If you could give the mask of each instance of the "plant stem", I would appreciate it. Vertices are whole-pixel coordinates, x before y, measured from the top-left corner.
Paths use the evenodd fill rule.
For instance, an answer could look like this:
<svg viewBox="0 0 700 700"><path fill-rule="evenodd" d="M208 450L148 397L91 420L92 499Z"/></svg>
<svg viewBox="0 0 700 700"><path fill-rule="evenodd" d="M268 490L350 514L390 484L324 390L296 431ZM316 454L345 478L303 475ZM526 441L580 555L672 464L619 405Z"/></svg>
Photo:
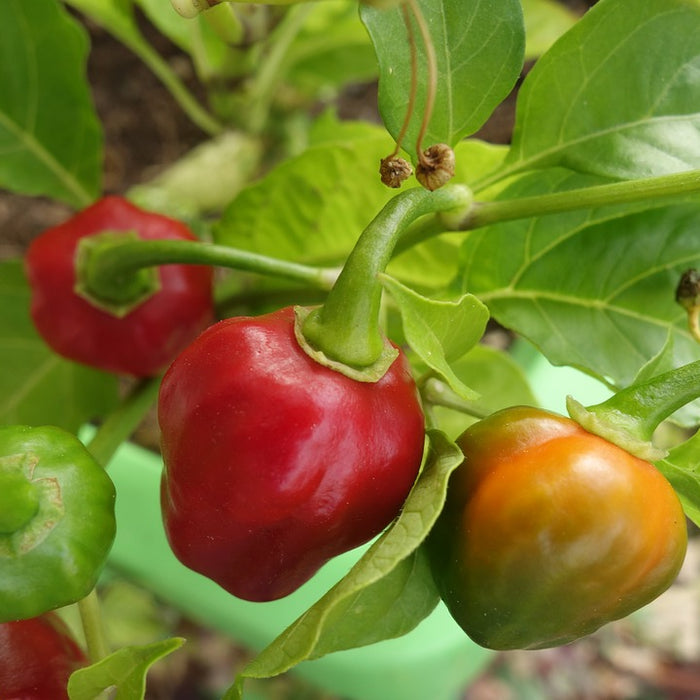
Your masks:
<svg viewBox="0 0 700 700"><path fill-rule="evenodd" d="M700 397L700 359L622 390L600 404L584 407L570 397L566 400L569 414L586 429L603 437L644 459L652 461L662 458L666 454L651 444L654 432L660 423L682 407Z"/></svg>
<svg viewBox="0 0 700 700"><path fill-rule="evenodd" d="M443 382L435 378L431 377L420 385L421 394L425 402L434 406L440 406L451 409L478 419L482 419L488 416L492 412L480 406L475 402L466 401L460 397L454 392Z"/></svg>
<svg viewBox="0 0 700 700"><path fill-rule="evenodd" d="M676 198L700 192L700 169L668 175L620 182L536 196L504 200L474 202L463 217L450 216L449 222L439 213L415 223L408 228L396 249L400 252L447 231L467 231L512 220L543 216L576 210L641 202L654 199L671 201Z"/></svg>
<svg viewBox="0 0 700 700"><path fill-rule="evenodd" d="M189 91L185 85L172 70L169 65L140 33L135 21L111 21L99 11L91 12L91 3L73 2L76 8L87 15L118 39L141 59L162 82L182 109L197 126L210 135L215 135L223 131L223 126L202 107L200 103Z"/></svg>
<svg viewBox="0 0 700 700"><path fill-rule="evenodd" d="M84 277L82 281L86 288L98 298L110 299L118 289L124 289L124 276L144 268L167 264L200 264L226 267L303 282L317 288L325 290L330 289L338 274L335 268L319 268L273 258L225 246L196 241L174 240L156 240L130 239L125 236L123 240L105 239L105 244L91 247L90 256L83 269Z"/></svg>
<svg viewBox="0 0 700 700"><path fill-rule="evenodd" d="M323 306L311 312L301 327L301 332L311 348L320 351L328 359L353 368L369 368L380 360L385 349L384 339L379 330L379 315L382 289L378 276L385 268L401 235L409 224L425 214L469 207L471 193L466 187L452 186L432 192L417 188L408 190L391 199L362 233Z"/></svg>
<svg viewBox="0 0 700 700"><path fill-rule="evenodd" d="M101 465L106 468L116 450L132 433L141 421L156 399L160 383L160 378L153 378L138 383L127 397L108 415L87 445L88 450Z"/></svg>
<svg viewBox="0 0 700 700"><path fill-rule="evenodd" d="M474 203L471 210L459 226L460 230L473 229L504 221L558 213L567 211L622 204L679 196L700 191L700 169L650 178L631 180L572 190L516 199Z"/></svg>
<svg viewBox="0 0 700 700"><path fill-rule="evenodd" d="M307 17L314 8L314 3L306 3L291 7L282 23L277 31L271 35L269 44L270 50L253 79L253 88L249 98L249 105L248 118L246 126L253 133L260 133L264 128L269 114L270 106L275 95L277 87L285 75L284 62L293 43L304 24Z"/></svg>
<svg viewBox="0 0 700 700"><path fill-rule="evenodd" d="M90 662L94 663L106 657L109 653L109 649L105 639L100 611L100 605L98 595L94 588L88 595L77 603L87 647L87 651Z"/></svg>
<svg viewBox="0 0 700 700"><path fill-rule="evenodd" d="M219 135L224 129L223 125L219 122L203 108L199 102L189 91L163 58L145 42L132 42L130 46L127 40L123 41L144 61L165 86L182 109L195 125L211 136Z"/></svg>

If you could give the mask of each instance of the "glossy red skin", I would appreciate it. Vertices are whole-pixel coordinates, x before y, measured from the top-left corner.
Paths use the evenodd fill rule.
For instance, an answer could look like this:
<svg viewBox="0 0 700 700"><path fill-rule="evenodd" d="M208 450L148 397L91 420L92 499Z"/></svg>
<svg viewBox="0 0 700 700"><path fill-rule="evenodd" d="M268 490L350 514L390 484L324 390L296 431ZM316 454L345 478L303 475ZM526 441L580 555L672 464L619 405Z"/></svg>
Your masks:
<svg viewBox="0 0 700 700"><path fill-rule="evenodd" d="M213 320L212 287L212 270L205 266L165 264L159 268L160 289L121 319L95 306L74 292L75 278L74 259L79 239L105 231L136 231L142 239L197 239L182 223L164 216L142 210L120 197L109 195L65 222L47 230L31 243L26 258L26 270L31 289L31 316L38 331L52 349L66 358L107 371L141 377L151 376L165 369L175 356Z"/></svg>
<svg viewBox="0 0 700 700"><path fill-rule="evenodd" d="M47 613L39 617L0 624L0 697L4 700L68 700L66 687L71 673L78 668L88 664L88 660L80 647L76 644L62 620L55 613Z"/></svg>
<svg viewBox="0 0 700 700"><path fill-rule="evenodd" d="M288 595L305 582L331 557L362 544L384 529L397 515L417 475L424 447L424 419L408 364L402 353L378 383L358 382L315 362L299 346L293 333L294 309L286 308L261 317L227 319L209 328L175 360L163 379L159 400L159 417L165 466L161 491L164 525L173 551L184 564L210 578L237 597L253 601L273 600Z"/></svg>
<svg viewBox="0 0 700 700"><path fill-rule="evenodd" d="M687 546L686 519L675 491L656 468L562 416L531 407L513 407L496 413L470 427L457 441L466 458L450 479L446 505L427 542L436 585L453 617L475 642L493 649L537 649L566 644L636 610L660 595L674 580L682 564Z"/></svg>

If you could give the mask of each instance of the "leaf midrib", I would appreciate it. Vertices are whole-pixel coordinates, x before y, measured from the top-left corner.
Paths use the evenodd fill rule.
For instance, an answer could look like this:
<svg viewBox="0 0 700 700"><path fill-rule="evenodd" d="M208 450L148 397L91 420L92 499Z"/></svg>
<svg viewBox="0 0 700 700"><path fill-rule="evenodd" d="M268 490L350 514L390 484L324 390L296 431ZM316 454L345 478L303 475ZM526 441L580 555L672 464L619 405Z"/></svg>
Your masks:
<svg viewBox="0 0 700 700"><path fill-rule="evenodd" d="M92 201L92 197L73 175L63 167L56 159L31 133L26 131L23 127L7 117L6 113L0 112L0 127L4 127L9 133L13 135L24 150L34 155L36 159L45 166L74 198L75 203L85 207Z"/></svg>
<svg viewBox="0 0 700 700"><path fill-rule="evenodd" d="M635 320L667 329L672 327L690 338L690 334L685 330L677 326L676 322L683 318L683 314L674 319L661 319L643 314L628 308L615 305L604 299L587 298L549 291L516 289L510 286L488 292L471 292L484 303L502 300L526 300L535 303L542 301L556 302L584 309L592 309L621 315Z"/></svg>

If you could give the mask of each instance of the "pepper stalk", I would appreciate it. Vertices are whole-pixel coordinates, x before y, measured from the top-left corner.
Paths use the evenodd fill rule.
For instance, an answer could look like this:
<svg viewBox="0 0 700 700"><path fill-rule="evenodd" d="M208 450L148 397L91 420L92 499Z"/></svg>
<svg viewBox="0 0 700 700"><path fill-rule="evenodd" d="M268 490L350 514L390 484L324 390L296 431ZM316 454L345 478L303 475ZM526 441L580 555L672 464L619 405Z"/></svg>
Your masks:
<svg viewBox="0 0 700 700"><path fill-rule="evenodd" d="M570 416L589 432L596 434L617 445L634 455L648 461L656 461L665 457L667 453L653 444L652 440L654 432L661 422L692 401L700 397L700 360L698 360L626 388L600 404L585 407L571 397L567 397L567 409Z"/></svg>
<svg viewBox="0 0 700 700"><path fill-rule="evenodd" d="M361 381L377 382L395 359L395 352L379 331L379 318L382 288L379 277L388 264L398 240L410 224L423 215L440 212L467 211L472 204L472 193L466 186L452 185L432 192L417 188L408 190L391 199L363 231L323 305L307 313L303 311L297 313L297 337L305 351L317 361Z"/></svg>

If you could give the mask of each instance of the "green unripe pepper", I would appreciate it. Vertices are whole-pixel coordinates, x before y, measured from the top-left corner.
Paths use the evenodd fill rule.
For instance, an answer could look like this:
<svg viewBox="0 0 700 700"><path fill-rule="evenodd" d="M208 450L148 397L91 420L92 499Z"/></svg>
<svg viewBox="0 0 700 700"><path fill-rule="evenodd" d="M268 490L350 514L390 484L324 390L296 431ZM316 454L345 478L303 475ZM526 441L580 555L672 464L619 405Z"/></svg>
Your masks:
<svg viewBox="0 0 700 700"><path fill-rule="evenodd" d="M93 588L113 542L115 531L114 503L115 489L108 475L75 436L56 427L0 426L0 622L29 618L79 600Z"/></svg>

